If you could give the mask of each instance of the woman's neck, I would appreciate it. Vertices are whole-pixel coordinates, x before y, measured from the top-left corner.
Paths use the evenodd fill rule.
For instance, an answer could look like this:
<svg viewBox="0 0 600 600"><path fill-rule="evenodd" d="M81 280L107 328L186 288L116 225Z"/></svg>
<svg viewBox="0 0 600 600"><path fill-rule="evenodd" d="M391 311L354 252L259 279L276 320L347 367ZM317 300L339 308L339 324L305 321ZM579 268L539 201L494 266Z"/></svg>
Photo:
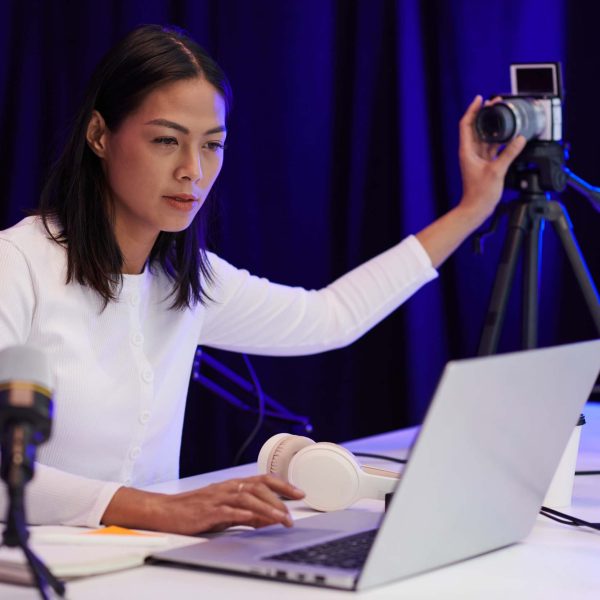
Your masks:
<svg viewBox="0 0 600 600"><path fill-rule="evenodd" d="M128 231L120 231L117 226L115 232L117 240L123 259L122 274L138 274L142 273L156 239L157 235L150 236L146 235L133 235Z"/></svg>
<svg viewBox="0 0 600 600"><path fill-rule="evenodd" d="M136 275L142 273L144 269L147 260L147 256L143 259L137 259L131 260L124 258L122 270L122 274L127 274Z"/></svg>

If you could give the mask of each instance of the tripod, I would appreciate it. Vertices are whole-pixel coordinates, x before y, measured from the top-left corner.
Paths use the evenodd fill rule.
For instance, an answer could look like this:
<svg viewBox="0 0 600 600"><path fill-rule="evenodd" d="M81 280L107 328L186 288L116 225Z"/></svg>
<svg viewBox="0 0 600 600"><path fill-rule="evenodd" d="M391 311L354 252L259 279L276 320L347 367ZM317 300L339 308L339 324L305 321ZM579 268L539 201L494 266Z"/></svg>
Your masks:
<svg viewBox="0 0 600 600"><path fill-rule="evenodd" d="M566 253L599 335L600 331L600 298L573 233L571 224L564 206L555 200L551 200L549 192L562 192L568 183L577 190L590 196L593 201L597 201L598 190L570 173L566 168L563 147L556 142L546 142L534 141L529 143L508 171L506 182L507 187L520 190L519 198L508 206L510 212L509 227L496 276L478 350L478 356L496 353L517 263L517 258L525 241L526 245L523 261L522 322L522 348L536 348L538 337L539 273L541 262L541 244L543 228L546 221L551 223ZM491 230L477 236L476 243L493 230L498 218L497 214Z"/></svg>

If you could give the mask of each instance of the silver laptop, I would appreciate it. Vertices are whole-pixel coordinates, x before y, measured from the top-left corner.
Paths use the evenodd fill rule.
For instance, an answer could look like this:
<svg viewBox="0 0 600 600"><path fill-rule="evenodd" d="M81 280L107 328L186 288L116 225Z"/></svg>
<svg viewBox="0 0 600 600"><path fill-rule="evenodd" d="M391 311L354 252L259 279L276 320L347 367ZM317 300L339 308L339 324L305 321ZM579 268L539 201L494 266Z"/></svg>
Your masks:
<svg viewBox="0 0 600 600"><path fill-rule="evenodd" d="M420 432L385 515L355 508L298 519L291 530L278 525L222 537L156 554L156 560L322 586L354 590L365 589L489 552L520 541L530 532L563 451L600 370L600 340L561 346L450 362L446 366ZM347 560L342 567L334 566L340 546L346 553L350 545L363 543L369 548L362 567ZM304 547L315 545L322 546L315 554ZM326 564L315 564L315 557Z"/></svg>

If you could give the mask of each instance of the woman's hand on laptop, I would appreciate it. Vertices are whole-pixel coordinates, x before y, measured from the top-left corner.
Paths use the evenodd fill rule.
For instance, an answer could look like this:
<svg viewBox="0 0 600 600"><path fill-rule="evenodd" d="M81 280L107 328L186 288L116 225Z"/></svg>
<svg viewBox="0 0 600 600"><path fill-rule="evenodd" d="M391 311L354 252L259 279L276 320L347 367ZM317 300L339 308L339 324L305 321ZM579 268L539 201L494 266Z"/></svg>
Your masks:
<svg viewBox="0 0 600 600"><path fill-rule="evenodd" d="M281 501L280 496L295 500L301 499L304 495L302 491L276 477L269 475L261 475L245 478L233 479L188 492L170 495L143 491L131 488L122 487L116 492L103 515L102 524L113 525L183 534L192 534L211 531L219 531L234 525L246 525L254 527L261 527L279 523L287 527L292 526L292 520L285 504Z"/></svg>

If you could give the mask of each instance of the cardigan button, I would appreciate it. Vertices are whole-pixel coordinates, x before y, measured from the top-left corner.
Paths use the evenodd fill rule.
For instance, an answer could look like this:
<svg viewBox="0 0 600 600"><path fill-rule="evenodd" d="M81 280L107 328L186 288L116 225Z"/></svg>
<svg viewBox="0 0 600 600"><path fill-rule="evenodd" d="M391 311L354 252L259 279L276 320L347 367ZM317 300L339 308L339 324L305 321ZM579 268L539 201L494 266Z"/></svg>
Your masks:
<svg viewBox="0 0 600 600"><path fill-rule="evenodd" d="M144 337L142 333L140 332L135 332L131 337L131 343L135 346L140 346L142 345L144 341Z"/></svg>
<svg viewBox="0 0 600 600"><path fill-rule="evenodd" d="M139 293L135 292L130 295L129 300L131 306L136 307L140 304L140 298Z"/></svg>
<svg viewBox="0 0 600 600"><path fill-rule="evenodd" d="M144 369L141 375L142 378L144 382L148 383L152 382L154 378L154 374L152 370L153 369L147 368L145 369Z"/></svg>

